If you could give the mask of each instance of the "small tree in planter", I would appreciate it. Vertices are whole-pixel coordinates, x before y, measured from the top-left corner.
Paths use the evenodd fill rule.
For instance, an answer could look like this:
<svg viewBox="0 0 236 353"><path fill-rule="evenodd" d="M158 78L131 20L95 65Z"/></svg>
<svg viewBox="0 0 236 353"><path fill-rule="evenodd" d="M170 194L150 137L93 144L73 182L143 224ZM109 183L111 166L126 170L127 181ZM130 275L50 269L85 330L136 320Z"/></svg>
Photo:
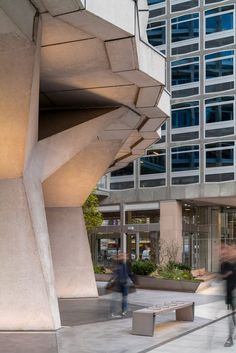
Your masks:
<svg viewBox="0 0 236 353"><path fill-rule="evenodd" d="M159 242L159 264L162 266L164 266L170 262L172 262L176 263L178 260L179 256L179 252L180 252L182 247L180 243L178 241L172 240L166 241L168 240L161 239Z"/></svg>
<svg viewBox="0 0 236 353"><path fill-rule="evenodd" d="M103 221L103 217L101 212L99 210L99 204L98 197L93 193L89 195L89 196L85 202L82 207L84 215L85 225L87 230L89 242L90 243L91 251L93 246L94 230L101 225Z"/></svg>

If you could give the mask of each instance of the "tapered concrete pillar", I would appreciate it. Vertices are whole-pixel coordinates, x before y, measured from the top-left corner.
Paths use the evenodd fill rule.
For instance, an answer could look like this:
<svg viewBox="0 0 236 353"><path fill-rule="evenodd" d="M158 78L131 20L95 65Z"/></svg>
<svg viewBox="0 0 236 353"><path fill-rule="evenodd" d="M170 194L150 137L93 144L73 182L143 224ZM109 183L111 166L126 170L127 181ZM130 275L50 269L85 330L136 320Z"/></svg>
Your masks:
<svg viewBox="0 0 236 353"><path fill-rule="evenodd" d="M40 57L41 29L40 20L36 26L35 18L36 14L35 8L29 3L24 0L18 17L13 2L1 1L0 18L1 46L0 56L1 70L0 91L1 89L0 106L0 196L0 256L1 260L0 273L1 288L0 293L0 330L55 330L61 326L57 299L54 287L54 280L43 197L40 180L37 174L28 178L28 163L37 142Z"/></svg>
<svg viewBox="0 0 236 353"><path fill-rule="evenodd" d="M165 261L171 260L182 261L182 248L183 244L182 231L182 206L180 202L173 200L168 201L161 201L160 204L160 251L162 252L160 255L160 259ZM173 258L167 258L171 256Z"/></svg>
<svg viewBox="0 0 236 353"><path fill-rule="evenodd" d="M94 277L93 268L87 234L84 222L82 207L59 207L57 208L47 208L46 210L49 230L56 283L56 290L58 297L63 298L88 297L93 297L98 296L96 284Z"/></svg>
<svg viewBox="0 0 236 353"><path fill-rule="evenodd" d="M0 180L0 192L1 196L0 209L0 237L1 241L0 248L0 256L1 260L0 273L0 281L1 285L0 296L0 330L54 330L60 327L60 322L57 299L55 294L51 260L49 251L47 232L45 237L45 224L41 221L41 229L34 229L34 216L29 206L28 200L26 196L25 186L22 178L14 179ZM40 201L40 190L38 190L38 198ZM40 216L40 205L38 209Z"/></svg>
<svg viewBox="0 0 236 353"><path fill-rule="evenodd" d="M83 204L96 185L98 181L107 169L120 147L120 141L103 141L97 140L90 144L48 178L43 184L47 218L51 246L55 277L57 296L61 298L95 297L98 295L88 239L87 232L85 227L82 209Z"/></svg>

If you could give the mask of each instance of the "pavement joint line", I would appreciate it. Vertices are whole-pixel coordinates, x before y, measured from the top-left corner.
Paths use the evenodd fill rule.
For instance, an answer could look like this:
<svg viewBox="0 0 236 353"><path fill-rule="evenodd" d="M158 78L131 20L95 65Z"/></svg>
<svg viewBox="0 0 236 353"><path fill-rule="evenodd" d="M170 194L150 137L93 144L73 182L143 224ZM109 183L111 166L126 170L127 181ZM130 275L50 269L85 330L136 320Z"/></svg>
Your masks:
<svg viewBox="0 0 236 353"><path fill-rule="evenodd" d="M236 311L235 311L221 317L210 321L202 325L189 330L178 335L174 337L168 339L162 342L140 351L136 353L146 353L150 352L155 349L165 345L165 344L169 343L194 332L211 325L228 317L231 316L236 313Z"/></svg>

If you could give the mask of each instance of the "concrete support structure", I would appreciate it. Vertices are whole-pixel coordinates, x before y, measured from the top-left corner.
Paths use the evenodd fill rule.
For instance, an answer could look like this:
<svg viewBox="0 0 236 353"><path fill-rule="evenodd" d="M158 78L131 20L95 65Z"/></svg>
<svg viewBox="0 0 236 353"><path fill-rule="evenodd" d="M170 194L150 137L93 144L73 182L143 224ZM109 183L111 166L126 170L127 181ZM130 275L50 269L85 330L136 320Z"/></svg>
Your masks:
<svg viewBox="0 0 236 353"><path fill-rule="evenodd" d="M171 200L169 201L160 201L160 237L161 247L168 247L169 251L176 255L176 261L182 261L182 244L183 240L182 235L182 206L180 202Z"/></svg>
<svg viewBox="0 0 236 353"><path fill-rule="evenodd" d="M84 224L82 208L80 207L51 207L46 209L50 238L54 268L56 293L59 298L91 297L98 296L95 279L93 273L93 268L86 229Z"/></svg>
<svg viewBox="0 0 236 353"><path fill-rule="evenodd" d="M159 137L157 130L169 114L169 94L164 90L165 80L165 58L140 38L139 17L142 24L145 17L143 13L147 8L143 1L124 0L118 4L116 0L106 1L82 1L22 0L20 10L17 0L1 0L0 5L0 61L1 65L0 130L0 251L1 257L0 330L55 330L61 327L57 297L97 296L97 292L81 207L101 176L108 170L118 168L141 155L146 147Z"/></svg>

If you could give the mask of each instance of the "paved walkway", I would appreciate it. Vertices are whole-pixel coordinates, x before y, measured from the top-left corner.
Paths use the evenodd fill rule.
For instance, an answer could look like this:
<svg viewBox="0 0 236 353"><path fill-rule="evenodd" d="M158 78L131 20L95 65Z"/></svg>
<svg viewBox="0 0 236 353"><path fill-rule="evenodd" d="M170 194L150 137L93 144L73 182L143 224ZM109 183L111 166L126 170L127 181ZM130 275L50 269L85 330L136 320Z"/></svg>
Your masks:
<svg viewBox="0 0 236 353"><path fill-rule="evenodd" d="M218 352L235 351L236 347L232 348L224 348L223 344L227 336L227 319L218 320L228 314L225 307L223 291L221 284L215 284L214 286L200 293L187 293L147 290L139 290L129 296L130 310L157 304L161 304L175 300L181 300L194 301L196 305L195 318L194 322L175 322L174 313L166 313L157 318L154 337L137 336L131 334L132 320L131 316L120 319L112 319L109 313L111 295L103 295L96 299L60 300L60 306L63 328L55 334L49 332L41 333L12 333L0 332L0 353L127 353L160 353L178 353L184 348L186 353L191 352L205 353L210 351ZM99 287L103 287L104 283L98 283Z"/></svg>

